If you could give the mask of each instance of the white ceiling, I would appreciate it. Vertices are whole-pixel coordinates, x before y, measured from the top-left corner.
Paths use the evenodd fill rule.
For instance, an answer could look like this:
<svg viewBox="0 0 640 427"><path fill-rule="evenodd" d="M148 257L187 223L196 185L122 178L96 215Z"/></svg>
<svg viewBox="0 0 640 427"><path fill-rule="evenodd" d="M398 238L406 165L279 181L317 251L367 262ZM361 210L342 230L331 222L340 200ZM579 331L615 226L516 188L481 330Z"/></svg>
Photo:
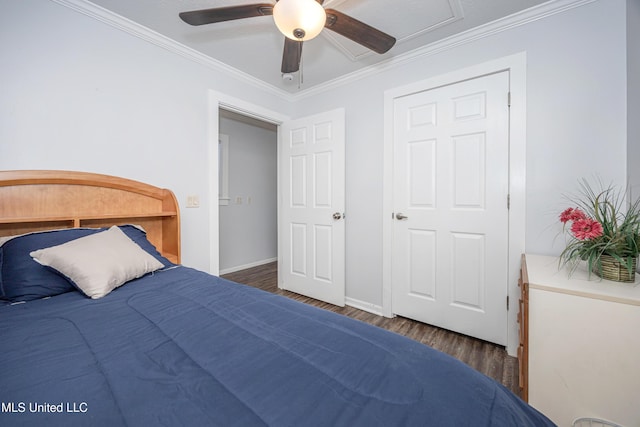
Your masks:
<svg viewBox="0 0 640 427"><path fill-rule="evenodd" d="M543 3L548 0L325 0L324 8L333 8L394 36L397 40L396 45L384 55L379 55L325 28L319 37L304 43L302 62L303 83L299 88L299 75L295 75L292 81L283 80L280 70L284 37L278 31L271 16L243 19L194 27L183 22L178 16L179 12L220 7L259 3L276 3L272 0L91 0L92 3L145 27L279 89L292 93L321 84L463 32Z"/></svg>

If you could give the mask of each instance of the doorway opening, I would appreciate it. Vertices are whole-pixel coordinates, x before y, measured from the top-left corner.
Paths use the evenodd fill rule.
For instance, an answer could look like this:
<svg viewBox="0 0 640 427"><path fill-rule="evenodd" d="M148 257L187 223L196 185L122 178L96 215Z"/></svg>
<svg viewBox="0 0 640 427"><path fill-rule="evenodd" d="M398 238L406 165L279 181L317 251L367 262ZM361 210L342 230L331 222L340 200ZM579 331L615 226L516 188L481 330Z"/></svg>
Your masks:
<svg viewBox="0 0 640 427"><path fill-rule="evenodd" d="M277 156L278 126L274 124L219 107L218 183L219 193L219 258L220 274L225 274L277 261L278 252L277 239L278 224L277 219Z"/></svg>
<svg viewBox="0 0 640 427"><path fill-rule="evenodd" d="M344 142L345 138L344 109L338 109L294 120L270 110L210 90L209 96L210 114L209 152L210 214L210 273L220 275L221 246L226 253L226 248L220 244L221 231L226 232L227 223L220 221L219 188L220 120L220 109L276 125L276 223L273 227L276 234L276 257L279 273L278 286L284 289L295 290L289 287L302 284L298 277L309 278L304 283L315 290L317 299L330 300L322 294L329 294L332 303L344 305L345 293L344 272L345 268L344 251ZM227 207L235 203L241 205L249 200L232 195L233 176L229 175L229 198ZM292 219L292 212L300 213L302 204L309 207L302 212L310 214ZM310 294L309 289L296 289L298 293ZM317 151L298 153L291 150L308 150L312 148ZM245 268L252 263L239 264L234 268ZM244 229L236 232L235 236L249 233ZM253 261L254 265L269 258ZM229 147L234 144L229 134ZM311 218L308 224L303 222L307 217ZM320 215L309 215L318 211ZM226 274L230 269L223 267Z"/></svg>

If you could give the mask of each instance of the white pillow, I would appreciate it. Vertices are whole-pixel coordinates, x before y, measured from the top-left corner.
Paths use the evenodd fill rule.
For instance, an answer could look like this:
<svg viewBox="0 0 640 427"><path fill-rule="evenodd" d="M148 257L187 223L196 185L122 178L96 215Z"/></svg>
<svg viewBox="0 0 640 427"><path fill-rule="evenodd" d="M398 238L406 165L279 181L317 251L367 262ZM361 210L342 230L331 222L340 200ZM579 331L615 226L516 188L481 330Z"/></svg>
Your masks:
<svg viewBox="0 0 640 427"><path fill-rule="evenodd" d="M79 289L90 298L97 299L106 295L114 289L129 281L165 266L145 251L115 225L108 230L73 240L60 245L34 251L30 253L31 257L41 264L52 268L65 276Z"/></svg>

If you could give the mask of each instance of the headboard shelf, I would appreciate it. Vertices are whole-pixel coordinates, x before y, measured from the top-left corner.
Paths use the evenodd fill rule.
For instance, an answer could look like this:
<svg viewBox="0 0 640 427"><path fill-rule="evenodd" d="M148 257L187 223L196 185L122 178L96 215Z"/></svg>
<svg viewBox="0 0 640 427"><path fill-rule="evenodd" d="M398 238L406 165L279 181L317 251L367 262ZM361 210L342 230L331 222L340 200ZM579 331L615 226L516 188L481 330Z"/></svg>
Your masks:
<svg viewBox="0 0 640 427"><path fill-rule="evenodd" d="M179 206L173 193L169 190L132 180L106 175L83 172L57 171L39 171L0 171L0 237L61 228L94 227L107 227L113 225L134 224L142 226L147 233L148 238L164 256L175 263L180 263L180 229Z"/></svg>
<svg viewBox="0 0 640 427"><path fill-rule="evenodd" d="M67 216L28 217L14 218L0 218L0 224L25 223L63 222L68 222L81 223L85 221L95 220L120 219L154 218L171 217L177 216L176 212L156 212L158 213L140 214L129 214L125 213L121 214L96 215L78 216L71 217Z"/></svg>

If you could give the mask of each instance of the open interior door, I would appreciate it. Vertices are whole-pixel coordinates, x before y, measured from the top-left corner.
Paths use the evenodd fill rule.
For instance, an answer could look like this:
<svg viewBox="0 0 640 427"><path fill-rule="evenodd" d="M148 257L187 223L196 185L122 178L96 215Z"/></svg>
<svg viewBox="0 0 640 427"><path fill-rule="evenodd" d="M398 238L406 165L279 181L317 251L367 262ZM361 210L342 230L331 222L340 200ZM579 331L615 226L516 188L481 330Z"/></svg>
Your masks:
<svg viewBox="0 0 640 427"><path fill-rule="evenodd" d="M341 306L345 305L345 114L343 109L339 109L283 123L280 130L281 141L279 159L280 163L279 244L280 250L279 287L283 289Z"/></svg>

